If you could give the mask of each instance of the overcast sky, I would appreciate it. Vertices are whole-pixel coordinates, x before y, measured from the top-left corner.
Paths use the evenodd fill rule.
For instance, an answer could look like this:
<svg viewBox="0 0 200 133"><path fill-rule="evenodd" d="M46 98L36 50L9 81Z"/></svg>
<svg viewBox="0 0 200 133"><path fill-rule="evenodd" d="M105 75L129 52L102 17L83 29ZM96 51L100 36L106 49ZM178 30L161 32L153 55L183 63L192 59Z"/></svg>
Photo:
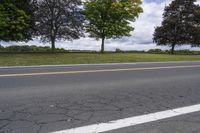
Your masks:
<svg viewBox="0 0 200 133"><path fill-rule="evenodd" d="M115 50L117 48L124 50L145 50L157 48L167 49L169 47L159 47L154 44L152 40L152 36L155 27L160 25L162 20L162 16L165 5L167 5L173 0L144 0L142 6L144 10L144 11L139 17L133 25L135 28L134 32L131 33L132 37L125 37L120 39L112 40L107 40L105 45L105 49L111 51ZM68 49L81 50L100 50L100 41L86 37L87 38L82 38L78 40L72 42L66 41L60 41L56 43L56 47ZM33 45L40 45L45 46L37 40L32 41L28 42L28 44ZM197 50L199 48L190 48L189 46L186 46L182 47L177 47L177 49L192 49ZM13 45L18 43L13 42L11 43L5 43L5 45ZM49 44L45 44L46 46L50 45ZM200 3L200 0L198 0L198 3ZM26 44L24 43L19 43L22 44Z"/></svg>

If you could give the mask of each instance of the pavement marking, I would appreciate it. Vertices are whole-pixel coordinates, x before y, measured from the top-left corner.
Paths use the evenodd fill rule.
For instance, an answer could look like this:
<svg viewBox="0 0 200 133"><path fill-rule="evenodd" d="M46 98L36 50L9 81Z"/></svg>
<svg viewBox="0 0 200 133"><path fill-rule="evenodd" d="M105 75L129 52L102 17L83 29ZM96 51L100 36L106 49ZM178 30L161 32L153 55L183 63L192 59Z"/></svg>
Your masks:
<svg viewBox="0 0 200 133"><path fill-rule="evenodd" d="M13 74L0 74L0 77L15 77L28 76L32 76L47 75L53 75L68 74L74 74L89 73L94 73L107 72L111 72L126 71L135 71L150 70L168 69L172 69L185 68L196 68L200 67L200 65L187 65L185 66L175 66L159 67L154 67L138 68L132 68L116 69L109 69L95 70L91 70L75 71L71 71L55 72L45 72L33 73L29 73Z"/></svg>
<svg viewBox="0 0 200 133"><path fill-rule="evenodd" d="M110 131L122 128L133 126L146 123L153 122L160 120L174 117L187 114L198 112L200 111L200 104L195 105L191 106L190 106L164 111L138 116L128 118L112 121L105 123L95 124L77 128L69 129L61 131L51 132L54 133L99 133L103 132Z"/></svg>
<svg viewBox="0 0 200 133"><path fill-rule="evenodd" d="M136 62L130 63L132 62L126 63L104 63L100 64L102 63L96 64L69 64L53 65L41 65L25 66L1 66L0 69L5 69L20 68L35 68L50 67L64 67L79 66L102 66L117 65L127 65L142 64L160 64L175 63L200 63L200 61L166 61L164 62Z"/></svg>

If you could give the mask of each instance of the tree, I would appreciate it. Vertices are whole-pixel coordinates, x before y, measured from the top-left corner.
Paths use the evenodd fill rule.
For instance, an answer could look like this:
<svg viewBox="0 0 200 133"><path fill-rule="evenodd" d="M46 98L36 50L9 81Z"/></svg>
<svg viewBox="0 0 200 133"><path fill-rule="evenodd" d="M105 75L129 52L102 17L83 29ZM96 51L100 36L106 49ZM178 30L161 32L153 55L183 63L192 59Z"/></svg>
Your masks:
<svg viewBox="0 0 200 133"><path fill-rule="evenodd" d="M130 24L135 21L135 20L138 16L143 10L140 6L142 2L140 1L142 0L89 0L84 3L84 11L86 22L85 27L86 31L91 35L89 36L98 39L96 40L101 39L102 41L101 48L101 52L104 52L104 45L105 39L115 38L119 38L125 36L130 36L130 32L134 30L134 29Z"/></svg>
<svg viewBox="0 0 200 133"><path fill-rule="evenodd" d="M153 39L157 44L158 45L164 45L169 46L171 47L171 51L173 54L175 47L175 46L180 45L190 44L192 45L196 44L200 44L199 33L200 33L198 28L196 25L196 21L198 5L195 5L196 0L174 0L169 6L165 7L165 12L164 10L162 25L158 27L155 28L154 36Z"/></svg>
<svg viewBox="0 0 200 133"><path fill-rule="evenodd" d="M58 40L64 39L65 40L70 40L77 39L81 36L83 35L82 30L82 24L84 20L82 15L81 12L82 11L80 5L81 7L82 3L81 0L38 0L36 4L36 8L37 8L34 14L35 16L36 23L36 27L37 31L36 32L36 36L39 36L43 42L51 42L52 47L52 51L54 51L55 47L55 41Z"/></svg>
<svg viewBox="0 0 200 133"><path fill-rule="evenodd" d="M192 37L193 35L192 42L192 47L199 47L200 45L200 6L196 6L195 12L194 15L195 16L193 20L194 22L194 23L193 27L195 27L191 29Z"/></svg>
<svg viewBox="0 0 200 133"><path fill-rule="evenodd" d="M31 38L31 34L32 33L28 32L31 28L31 16L26 12L27 11L22 9L23 6L19 6L17 1L11 0L1 0L0 5L0 41L23 41L30 40ZM27 6L30 5L29 3Z"/></svg>

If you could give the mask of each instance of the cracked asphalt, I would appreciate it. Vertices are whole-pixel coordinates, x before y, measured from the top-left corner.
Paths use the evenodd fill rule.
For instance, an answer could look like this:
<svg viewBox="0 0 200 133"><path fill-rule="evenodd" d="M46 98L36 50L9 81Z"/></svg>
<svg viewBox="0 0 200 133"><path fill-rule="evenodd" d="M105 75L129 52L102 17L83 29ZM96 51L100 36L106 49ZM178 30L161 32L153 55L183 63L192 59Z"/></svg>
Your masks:
<svg viewBox="0 0 200 133"><path fill-rule="evenodd" d="M181 68L152 70L130 71L101 72L97 73L64 74L46 75L26 76L0 77L0 133L45 133L83 126L87 125L100 123L135 116L172 109L191 105L200 104L200 67L193 68ZM177 133L200 133L200 112L196 113L172 118L156 122L144 124L136 126L109 132L110 133ZM0 74L19 74L26 73L49 72L77 71L111 69L136 68L161 67L172 66L200 65L200 62L180 62L178 63L122 64L114 65L91 65L69 66L30 67L6 68L0 68Z"/></svg>
<svg viewBox="0 0 200 133"><path fill-rule="evenodd" d="M155 122L148 123L136 126L126 128L118 129L120 130L115 130L105 133L199 133L200 131L200 112L192 114L186 115L185 115L173 118L163 120Z"/></svg>

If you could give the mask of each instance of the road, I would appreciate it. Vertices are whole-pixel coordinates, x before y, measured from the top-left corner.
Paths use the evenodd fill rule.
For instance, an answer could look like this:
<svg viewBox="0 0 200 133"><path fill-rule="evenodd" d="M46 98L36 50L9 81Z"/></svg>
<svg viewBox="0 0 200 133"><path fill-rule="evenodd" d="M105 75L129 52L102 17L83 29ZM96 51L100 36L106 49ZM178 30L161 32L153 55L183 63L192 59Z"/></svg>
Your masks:
<svg viewBox="0 0 200 133"><path fill-rule="evenodd" d="M180 62L172 63L149 63L127 64L81 65L28 67L14 67L0 68L0 133L44 133L60 131L80 127L84 127L90 125L102 123L138 116L195 105L200 104L200 62ZM109 130L105 133L194 133L200 133L200 111L191 113L144 123L113 130ZM87 131L83 131L80 133L87 133Z"/></svg>

